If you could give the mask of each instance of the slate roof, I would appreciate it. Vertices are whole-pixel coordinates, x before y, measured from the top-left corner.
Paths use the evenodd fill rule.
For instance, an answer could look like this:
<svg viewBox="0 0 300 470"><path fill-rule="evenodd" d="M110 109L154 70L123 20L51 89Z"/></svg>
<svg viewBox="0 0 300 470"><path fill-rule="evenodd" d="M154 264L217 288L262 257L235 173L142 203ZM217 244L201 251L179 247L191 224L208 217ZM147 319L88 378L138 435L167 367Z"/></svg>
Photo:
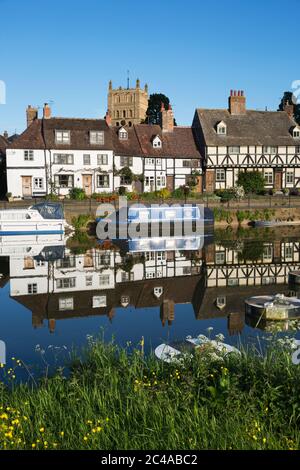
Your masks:
<svg viewBox="0 0 300 470"><path fill-rule="evenodd" d="M247 110L245 114L239 115L232 115L227 109L196 109L193 125L197 130L197 136L202 144L209 146L224 146L263 145L284 146L297 145L297 140L292 137L291 130L296 124L294 120L290 118L285 111L261 111ZM216 126L220 121L224 121L227 126L227 135L218 135L216 131ZM298 145L300 143L298 138Z"/></svg>

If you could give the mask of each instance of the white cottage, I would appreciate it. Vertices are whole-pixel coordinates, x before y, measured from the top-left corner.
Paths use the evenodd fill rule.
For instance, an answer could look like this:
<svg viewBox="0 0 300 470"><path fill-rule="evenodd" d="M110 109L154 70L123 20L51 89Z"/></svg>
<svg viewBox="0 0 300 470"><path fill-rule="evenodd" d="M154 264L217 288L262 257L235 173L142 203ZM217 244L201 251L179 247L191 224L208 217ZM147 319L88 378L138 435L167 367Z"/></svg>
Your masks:
<svg viewBox="0 0 300 470"><path fill-rule="evenodd" d="M93 193L109 192L113 191L113 149L110 129L105 119L86 119L52 118L49 106L45 105L42 119L38 119L36 108L27 107L27 129L7 148L7 186L13 197L25 197L42 196L52 193L62 196L66 196L72 188L83 188L89 197Z"/></svg>

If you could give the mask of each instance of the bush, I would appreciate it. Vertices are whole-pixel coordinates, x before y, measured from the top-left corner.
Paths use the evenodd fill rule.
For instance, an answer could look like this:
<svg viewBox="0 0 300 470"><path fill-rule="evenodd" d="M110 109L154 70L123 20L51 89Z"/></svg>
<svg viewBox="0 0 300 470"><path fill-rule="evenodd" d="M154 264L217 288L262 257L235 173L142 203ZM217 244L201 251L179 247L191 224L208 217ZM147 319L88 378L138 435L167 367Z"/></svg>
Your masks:
<svg viewBox="0 0 300 470"><path fill-rule="evenodd" d="M77 187L70 189L69 194L70 199L77 200L84 200L86 197L85 191L81 188L75 188Z"/></svg>
<svg viewBox="0 0 300 470"><path fill-rule="evenodd" d="M162 198L163 199L167 199L171 197L171 192L166 188L164 188L159 191L158 192L158 196Z"/></svg>
<svg viewBox="0 0 300 470"><path fill-rule="evenodd" d="M246 194L253 193L258 193L264 190L265 182L264 177L262 173L258 171L247 171L245 172L240 172L238 176L237 182L237 186L238 185L243 187Z"/></svg>
<svg viewBox="0 0 300 470"><path fill-rule="evenodd" d="M184 198L184 193L182 185L181 187L175 189L172 193L172 197L178 199Z"/></svg>
<svg viewBox="0 0 300 470"><path fill-rule="evenodd" d="M121 196L124 196L126 193L126 187L124 186L120 186L118 190L118 194Z"/></svg>
<svg viewBox="0 0 300 470"><path fill-rule="evenodd" d="M87 224L90 220L91 219L90 215L84 214L80 214L79 216L75 217L72 218L72 224L74 227L76 232L84 228L86 228Z"/></svg>
<svg viewBox="0 0 300 470"><path fill-rule="evenodd" d="M231 189L224 189L216 190L215 192L217 196L221 198L221 202L227 202L231 200L236 198L236 195L234 190L233 188Z"/></svg>
<svg viewBox="0 0 300 470"><path fill-rule="evenodd" d="M299 190L296 188L292 188L291 190L290 188L289 194L292 196L299 196Z"/></svg>

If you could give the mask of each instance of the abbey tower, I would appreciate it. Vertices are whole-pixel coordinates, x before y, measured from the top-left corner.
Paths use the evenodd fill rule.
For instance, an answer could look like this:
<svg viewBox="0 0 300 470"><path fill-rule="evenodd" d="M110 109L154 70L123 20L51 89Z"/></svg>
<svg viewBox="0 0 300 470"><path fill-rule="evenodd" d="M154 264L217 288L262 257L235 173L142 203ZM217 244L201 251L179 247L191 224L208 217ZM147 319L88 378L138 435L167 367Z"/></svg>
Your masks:
<svg viewBox="0 0 300 470"><path fill-rule="evenodd" d="M148 106L148 87L146 83L144 89L141 88L139 79L136 79L136 88L124 88L120 87L117 89L113 89L111 80L109 83L108 98L108 112L111 118L111 122L112 126L117 126L126 125L130 126L141 123L146 117L146 113Z"/></svg>

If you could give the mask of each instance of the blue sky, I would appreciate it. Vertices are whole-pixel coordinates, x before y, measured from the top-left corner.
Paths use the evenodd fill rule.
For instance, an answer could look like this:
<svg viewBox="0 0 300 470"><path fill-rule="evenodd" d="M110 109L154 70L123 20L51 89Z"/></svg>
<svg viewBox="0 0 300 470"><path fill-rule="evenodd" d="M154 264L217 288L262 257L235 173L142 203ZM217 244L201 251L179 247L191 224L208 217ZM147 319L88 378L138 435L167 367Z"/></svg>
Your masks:
<svg viewBox="0 0 300 470"><path fill-rule="evenodd" d="M300 0L253 0L248 2L243 0L212 1L196 0L83 0L0 0L0 79L6 83L6 105L0 105L0 133L7 129L10 133L23 131L25 126L25 109L28 104L42 106L44 102L53 101L53 114L58 116L75 117L103 117L106 107L108 80L112 79L114 86L126 86L126 73L130 69L131 85L139 77L142 84L149 83L149 92L162 92L170 97L178 124L190 125L195 107L225 107L230 89L245 89L248 107L254 109L276 109L283 91L290 89L292 81L300 78L298 46L299 42L299 20Z"/></svg>

